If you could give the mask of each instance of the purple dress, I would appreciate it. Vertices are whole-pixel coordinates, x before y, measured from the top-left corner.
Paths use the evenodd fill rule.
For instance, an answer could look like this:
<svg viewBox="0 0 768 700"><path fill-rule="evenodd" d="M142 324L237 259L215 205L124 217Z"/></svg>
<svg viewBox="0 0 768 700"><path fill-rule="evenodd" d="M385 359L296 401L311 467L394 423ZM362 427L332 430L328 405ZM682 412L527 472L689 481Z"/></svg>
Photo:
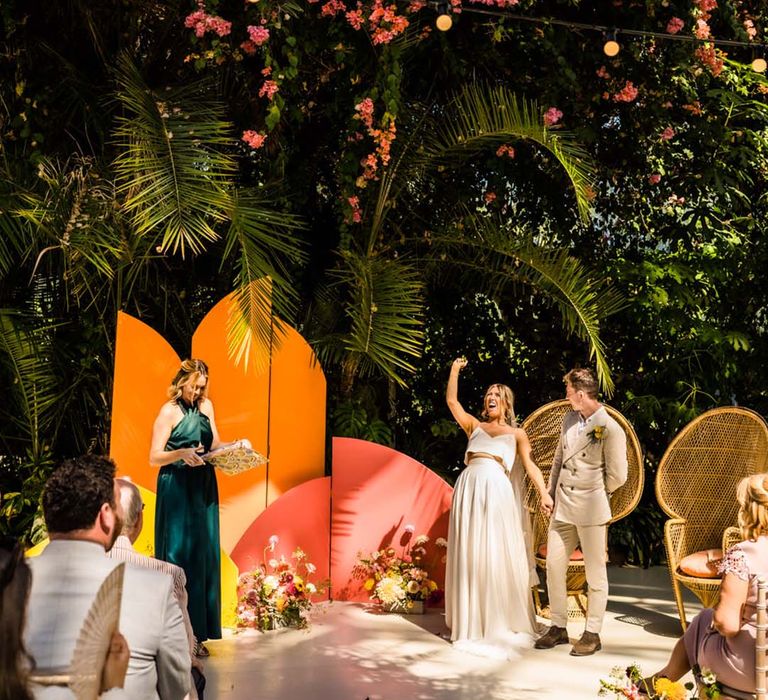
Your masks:
<svg viewBox="0 0 768 700"><path fill-rule="evenodd" d="M738 634L730 638L724 637L711 627L714 611L707 608L697 615L685 632L683 639L690 664L711 670L717 677L718 681L730 687L750 693L755 693L755 657L756 633L757 577L768 575L768 536L761 536L755 541L744 541L730 548L718 568L721 576L729 573L749 583L747 598L743 609L741 628Z"/></svg>

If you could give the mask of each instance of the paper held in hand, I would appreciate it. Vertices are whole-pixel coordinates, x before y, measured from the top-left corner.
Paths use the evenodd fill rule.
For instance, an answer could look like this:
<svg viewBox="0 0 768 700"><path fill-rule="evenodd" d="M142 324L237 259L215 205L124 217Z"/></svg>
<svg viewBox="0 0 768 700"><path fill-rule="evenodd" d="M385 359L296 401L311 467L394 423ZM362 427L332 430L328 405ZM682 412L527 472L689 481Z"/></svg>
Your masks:
<svg viewBox="0 0 768 700"><path fill-rule="evenodd" d="M202 459L209 463L222 472L230 476L236 475L259 466L267 462L267 458L254 450L248 440L240 440L232 444L218 448L202 455Z"/></svg>

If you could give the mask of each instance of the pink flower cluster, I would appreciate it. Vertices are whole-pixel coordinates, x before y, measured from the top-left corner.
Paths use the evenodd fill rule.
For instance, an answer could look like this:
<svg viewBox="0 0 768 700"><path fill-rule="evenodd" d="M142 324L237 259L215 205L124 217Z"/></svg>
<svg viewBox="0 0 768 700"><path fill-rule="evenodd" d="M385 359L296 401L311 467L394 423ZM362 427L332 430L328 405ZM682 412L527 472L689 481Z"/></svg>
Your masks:
<svg viewBox="0 0 768 700"><path fill-rule="evenodd" d="M213 32L220 37L230 34L232 23L218 16L208 15L202 7L201 8L187 16L184 23L185 27L194 29L195 35L199 38L203 37L207 31Z"/></svg>
<svg viewBox="0 0 768 700"><path fill-rule="evenodd" d="M333 16L341 12L343 12L347 10L345 3L341 0L330 0L321 7L321 15L326 17Z"/></svg>
<svg viewBox="0 0 768 700"><path fill-rule="evenodd" d="M661 175L658 173L653 173L648 177L648 181L651 185L655 185L659 183L661 179Z"/></svg>
<svg viewBox="0 0 768 700"><path fill-rule="evenodd" d="M269 40L270 33L268 28L261 26L247 26L247 31L251 42L257 46L261 46Z"/></svg>
<svg viewBox="0 0 768 700"><path fill-rule="evenodd" d="M662 132L660 136L661 141L668 141L672 139L676 134L675 130L671 126L667 126Z"/></svg>
<svg viewBox="0 0 768 700"><path fill-rule="evenodd" d="M704 65L709 69L713 76L718 76L722 71L724 66L724 62L720 54L712 44L707 44L696 49L694 53L695 57Z"/></svg>
<svg viewBox="0 0 768 700"><path fill-rule="evenodd" d="M754 25L753 21L750 19L746 19L743 23L744 29L747 34L749 39L751 40L755 38L757 34L757 30Z"/></svg>
<svg viewBox="0 0 768 700"><path fill-rule="evenodd" d="M638 90L631 81L627 80L623 88L618 92L613 95L613 100L617 102L625 102L629 103L634 101L638 95Z"/></svg>
<svg viewBox="0 0 768 700"><path fill-rule="evenodd" d="M605 65L601 65L599 69L596 71L596 75L602 79L606 79L604 80L610 79L610 75L608 71L607 70Z"/></svg>
<svg viewBox="0 0 768 700"><path fill-rule="evenodd" d="M696 24L694 32L696 38L701 39L706 39L710 38L711 34L710 28L707 22L703 19L700 18L696 20Z"/></svg>
<svg viewBox="0 0 768 700"><path fill-rule="evenodd" d="M266 135L252 130L247 130L243 132L241 139L253 149L255 150L262 147L266 139Z"/></svg>
<svg viewBox="0 0 768 700"><path fill-rule="evenodd" d="M677 17L672 17L669 21L666 28L666 32L673 35L678 33L684 28L684 24L683 20Z"/></svg>
<svg viewBox="0 0 768 700"><path fill-rule="evenodd" d="M507 156L510 158L515 158L515 152L514 148L506 144L499 147L496 152L496 156L500 157Z"/></svg>
<svg viewBox="0 0 768 700"><path fill-rule="evenodd" d="M347 201L352 211L351 222L356 223L360 223L362 220L362 215L360 207L359 196L352 196L348 197Z"/></svg>
<svg viewBox="0 0 768 700"><path fill-rule="evenodd" d="M272 80L265 80L258 92L258 97L264 97L266 96L268 100L272 101L274 94L278 92L279 88L278 84Z"/></svg>
<svg viewBox="0 0 768 700"><path fill-rule="evenodd" d="M374 127L374 105L371 98L365 98L355 106L356 113L353 118L360 120L365 126L368 134L377 145L375 152L370 154L360 161L363 168L363 174L358 180L358 186L365 186L365 181L375 179L379 163L386 167L390 160L391 145L396 135L396 127L394 119L390 117L388 126L381 129Z"/></svg>
<svg viewBox="0 0 768 700"><path fill-rule="evenodd" d="M495 201L497 198L497 194L491 191L486 191L484 195L484 200L486 204L490 204Z"/></svg>
<svg viewBox="0 0 768 700"><path fill-rule="evenodd" d="M409 25L408 19L401 15L397 15L397 7L394 3L386 7L381 0L374 0L373 6L373 10L368 18L372 32L372 44L384 44L389 43L397 36L403 33Z"/></svg>
<svg viewBox="0 0 768 700"><path fill-rule="evenodd" d="M558 123L563 116L563 114L560 110L555 107L550 107L545 113L543 117L544 125L548 127L552 126Z"/></svg>

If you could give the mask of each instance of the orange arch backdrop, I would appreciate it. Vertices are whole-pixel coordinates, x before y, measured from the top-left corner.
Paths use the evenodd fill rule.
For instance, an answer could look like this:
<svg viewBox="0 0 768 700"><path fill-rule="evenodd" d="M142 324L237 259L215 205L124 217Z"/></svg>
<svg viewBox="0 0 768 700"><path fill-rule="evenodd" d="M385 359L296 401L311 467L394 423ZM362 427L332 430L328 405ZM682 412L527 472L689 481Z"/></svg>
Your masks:
<svg viewBox="0 0 768 700"><path fill-rule="evenodd" d="M350 575L357 552L397 543L407 523L434 539L446 536L452 488L424 466L395 450L358 440L339 438L333 440L332 478L325 477L326 381L309 345L290 327L280 344L273 347L268 361L237 367L227 354L226 331L229 315L237 312L231 295L217 304L202 321L192 338L192 356L204 359L210 368L210 397L216 409L216 422L223 441L247 437L258 451L270 458L267 465L231 478L217 472L220 498L222 563L222 623L233 627L238 573L261 562L268 536L278 534L287 552L300 545L318 567L318 577L331 579L331 597L344 600L366 600L368 595ZM118 316L110 448L120 476L129 476L144 490L146 526L136 548L148 554L154 553L154 510L157 470L149 465L148 457L153 423L181 359L156 331L132 316L121 312ZM438 559L431 574L442 585L444 567Z"/></svg>

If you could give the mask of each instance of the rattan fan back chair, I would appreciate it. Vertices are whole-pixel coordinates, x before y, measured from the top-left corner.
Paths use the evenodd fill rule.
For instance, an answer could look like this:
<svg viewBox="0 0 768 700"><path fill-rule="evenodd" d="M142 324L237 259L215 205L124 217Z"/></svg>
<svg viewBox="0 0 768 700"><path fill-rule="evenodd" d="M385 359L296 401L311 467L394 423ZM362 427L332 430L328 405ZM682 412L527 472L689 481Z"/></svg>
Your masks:
<svg viewBox="0 0 768 700"><path fill-rule="evenodd" d="M558 400L540 407L526 418L521 427L525 430L531 443L533 460L539 467L548 483L555 451L560 437L563 418L571 409L568 400ZM626 516L637 506L643 490L644 474L642 453L636 433L624 416L615 409L606 405L607 412L620 425L627 435L628 475L626 483L611 496L612 523ZM546 570L546 558L539 555L539 550L547 541L549 519L541 513L539 493L529 481L526 496L526 507L531 511L533 548L537 567ZM567 571L567 587L569 598L569 618L583 617L586 613L586 579L583 561L571 559ZM538 614L542 607L538 588L534 588L534 597Z"/></svg>
<svg viewBox="0 0 768 700"><path fill-rule="evenodd" d="M670 575L683 629L687 627L681 584L690 589L706 607L713 607L719 598L720 578L701 578L684 574L678 569L682 559L695 552L720 547L726 528L737 525L736 485L745 476L762 472L768 468L768 427L760 415L748 409L737 407L724 407L708 411L688 423L670 443L659 464L655 485L658 502L670 519L665 522L664 541Z"/></svg>

